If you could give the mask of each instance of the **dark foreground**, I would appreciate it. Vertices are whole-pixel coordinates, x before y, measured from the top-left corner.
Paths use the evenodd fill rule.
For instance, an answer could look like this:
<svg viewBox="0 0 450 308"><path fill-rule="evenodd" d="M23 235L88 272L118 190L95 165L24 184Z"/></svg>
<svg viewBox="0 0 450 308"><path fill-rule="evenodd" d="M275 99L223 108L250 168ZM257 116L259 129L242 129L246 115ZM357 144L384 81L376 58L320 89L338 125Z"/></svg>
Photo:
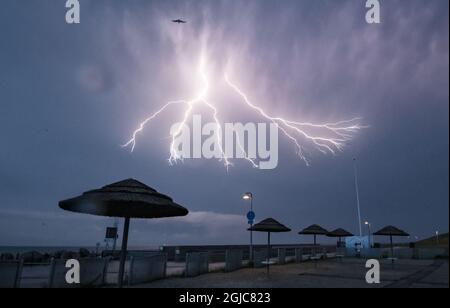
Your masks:
<svg viewBox="0 0 450 308"><path fill-rule="evenodd" d="M365 261L360 259L346 259L341 261L337 260L329 260L316 262L296 263L271 267L269 277L266 273L266 269L255 269L245 268L231 273L215 272L192 278L170 278L136 286L142 288L384 288L449 288L449 260L432 260L428 261L420 260L398 260L394 266L387 260L381 262L381 284L368 284L365 279L366 274Z"/></svg>

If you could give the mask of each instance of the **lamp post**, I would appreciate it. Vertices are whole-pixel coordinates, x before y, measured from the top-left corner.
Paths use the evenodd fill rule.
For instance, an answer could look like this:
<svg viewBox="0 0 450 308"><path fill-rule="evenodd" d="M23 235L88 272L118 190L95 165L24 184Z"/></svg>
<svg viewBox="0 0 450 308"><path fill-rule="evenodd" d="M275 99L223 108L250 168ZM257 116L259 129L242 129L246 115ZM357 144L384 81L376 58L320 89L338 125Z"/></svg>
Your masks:
<svg viewBox="0 0 450 308"><path fill-rule="evenodd" d="M370 222L366 221L365 220L365 224L368 228L369 236L369 247L372 248L372 243L373 245L371 238L371 226Z"/></svg>
<svg viewBox="0 0 450 308"><path fill-rule="evenodd" d="M436 236L436 242L439 247L439 231L437 231L435 232Z"/></svg>
<svg viewBox="0 0 450 308"><path fill-rule="evenodd" d="M253 226L254 215L253 208L253 194L250 192L246 192L242 197L242 199L246 201L250 201L250 211L247 216L250 226L251 229ZM250 230L250 241L249 260L250 264L253 264L253 232L254 231Z"/></svg>

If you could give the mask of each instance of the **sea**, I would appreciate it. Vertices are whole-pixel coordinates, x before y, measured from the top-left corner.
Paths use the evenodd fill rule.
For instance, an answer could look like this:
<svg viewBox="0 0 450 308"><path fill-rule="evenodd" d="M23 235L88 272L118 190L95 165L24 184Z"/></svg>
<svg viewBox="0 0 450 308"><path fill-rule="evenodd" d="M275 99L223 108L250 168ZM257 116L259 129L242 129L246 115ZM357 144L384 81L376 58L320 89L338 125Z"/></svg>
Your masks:
<svg viewBox="0 0 450 308"><path fill-rule="evenodd" d="M97 252L97 247L81 246L0 246L0 254L5 253L17 254L21 254L34 251L44 254L46 253L51 254L55 253L59 251L71 251L76 252L83 248L88 250L92 252ZM154 251L159 249L159 246L136 246L134 247L132 246L128 248L129 250L150 251ZM102 246L98 248L98 252L102 252L106 247ZM117 246L116 249L120 249L120 246Z"/></svg>

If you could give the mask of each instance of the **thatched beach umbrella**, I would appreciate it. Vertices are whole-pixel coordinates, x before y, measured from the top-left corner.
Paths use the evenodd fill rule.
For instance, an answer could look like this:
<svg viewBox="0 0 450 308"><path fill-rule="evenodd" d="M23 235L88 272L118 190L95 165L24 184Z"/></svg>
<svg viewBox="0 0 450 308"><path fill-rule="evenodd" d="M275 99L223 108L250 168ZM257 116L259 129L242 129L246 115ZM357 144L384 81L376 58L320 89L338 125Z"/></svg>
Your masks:
<svg viewBox="0 0 450 308"><path fill-rule="evenodd" d="M392 259L394 257L394 253L393 238L395 236L402 237L406 237L410 235L404 231L393 226L387 226L374 233L373 235L380 236L389 236L390 238L391 255Z"/></svg>
<svg viewBox="0 0 450 308"><path fill-rule="evenodd" d="M341 242L341 239L344 237L350 237L354 236L353 234L341 228L339 228L335 230L328 233L327 236L329 237L333 237L338 238L338 242Z"/></svg>
<svg viewBox="0 0 450 308"><path fill-rule="evenodd" d="M249 227L248 231L267 232L268 234L267 255L267 272L269 275L270 263L270 247L271 233L289 232L292 230L291 229L285 226L274 219L272 218L268 218L254 225L250 228Z"/></svg>
<svg viewBox="0 0 450 308"><path fill-rule="evenodd" d="M159 193L154 189L140 182L133 179L129 179L123 181L108 185L100 189L88 191L77 197L59 202L59 207L65 210L80 213L111 217L120 217L125 218L125 221L123 233L118 285L122 287L127 251L129 227L131 218L155 218L184 216L188 214L188 210L177 204L169 197Z"/></svg>
<svg viewBox="0 0 450 308"><path fill-rule="evenodd" d="M317 235L327 235L329 232L325 229L318 225L312 225L308 227L299 232L300 235L313 235L314 237L314 246L318 245L317 244L317 238L316 240Z"/></svg>

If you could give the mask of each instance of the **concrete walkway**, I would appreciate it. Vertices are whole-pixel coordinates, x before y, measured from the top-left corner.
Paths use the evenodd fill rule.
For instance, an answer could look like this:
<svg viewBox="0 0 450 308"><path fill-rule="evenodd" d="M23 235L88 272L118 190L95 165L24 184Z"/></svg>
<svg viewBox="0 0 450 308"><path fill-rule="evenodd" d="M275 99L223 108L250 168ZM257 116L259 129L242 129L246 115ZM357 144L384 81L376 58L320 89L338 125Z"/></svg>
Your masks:
<svg viewBox="0 0 450 308"><path fill-rule="evenodd" d="M136 286L147 288L369 288L392 287L415 287L438 288L449 288L449 272L448 261L399 260L393 265L387 261L381 261L381 283L377 285L366 284L365 277L367 271L364 260L356 259L346 259L342 261L332 260L320 261L316 263L312 262L291 264L271 267L270 276L266 275L266 269L253 269L247 268L231 273L216 272L192 278L169 278L143 285Z"/></svg>

